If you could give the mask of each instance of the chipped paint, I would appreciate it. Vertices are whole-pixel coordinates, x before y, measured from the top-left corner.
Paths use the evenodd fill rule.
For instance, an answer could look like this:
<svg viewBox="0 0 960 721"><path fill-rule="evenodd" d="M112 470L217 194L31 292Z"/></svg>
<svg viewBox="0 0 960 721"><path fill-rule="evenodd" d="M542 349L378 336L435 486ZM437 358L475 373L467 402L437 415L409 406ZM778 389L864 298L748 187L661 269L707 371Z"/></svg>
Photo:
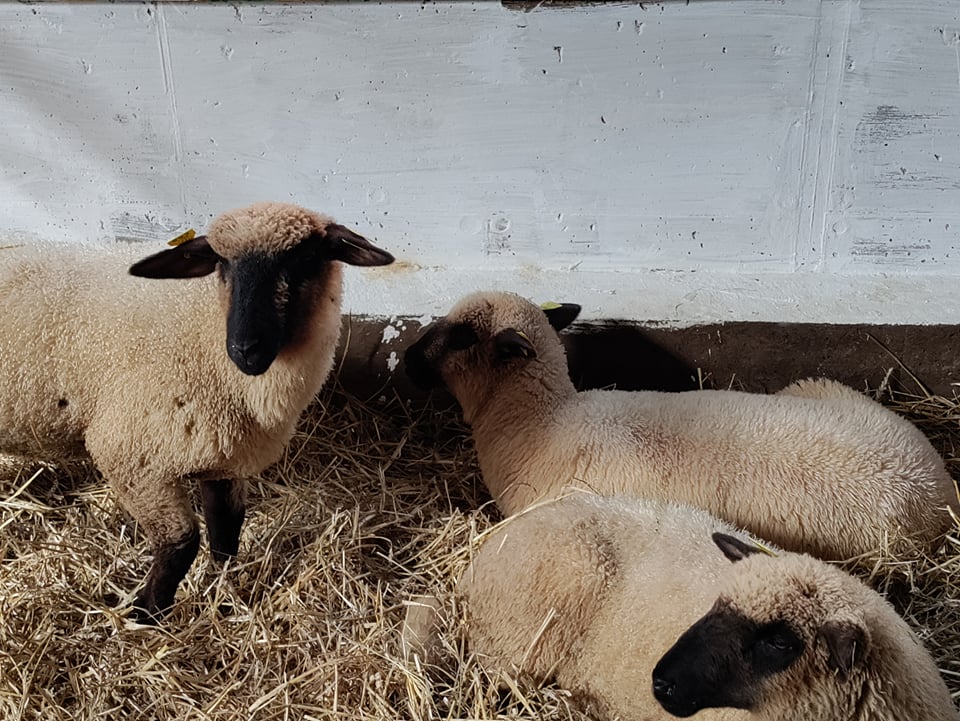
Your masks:
<svg viewBox="0 0 960 721"><path fill-rule="evenodd" d="M401 330L405 330L406 328L402 321L391 318L390 322L383 329L381 341L382 344L388 344L401 336Z"/></svg>
<svg viewBox="0 0 960 721"><path fill-rule="evenodd" d="M395 328L391 325L387 325L383 330L381 342L383 344L389 344L393 340L400 337L400 332Z"/></svg>
<svg viewBox="0 0 960 721"><path fill-rule="evenodd" d="M346 308L359 314L441 315L459 295L481 287L502 287L535 297L582 301L596 317L651 318L679 324L750 319L858 322L864 314L923 322L957 322L950 304L929 302L929 288L947 287L960 272L960 28L954 0L903 2L718 0L713 2L552 6L534 2L523 13L494 3L272 4L0 4L0 231L70 241L164 241L184 227L203 228L217 211L270 197L317 207L396 254L396 265L347 273ZM405 329L391 322L382 343L396 340ZM873 307L894 291L904 301Z"/></svg>
<svg viewBox="0 0 960 721"><path fill-rule="evenodd" d="M391 373L393 373L399 365L400 361L399 357L395 351L391 351L389 355L386 360L387 369Z"/></svg>

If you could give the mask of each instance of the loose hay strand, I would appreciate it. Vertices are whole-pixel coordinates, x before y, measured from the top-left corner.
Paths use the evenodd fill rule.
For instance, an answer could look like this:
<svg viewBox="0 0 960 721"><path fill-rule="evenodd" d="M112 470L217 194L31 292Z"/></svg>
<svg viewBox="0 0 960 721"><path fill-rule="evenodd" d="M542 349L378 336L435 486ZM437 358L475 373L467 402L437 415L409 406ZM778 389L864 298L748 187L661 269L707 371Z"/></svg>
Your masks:
<svg viewBox="0 0 960 721"><path fill-rule="evenodd" d="M149 548L88 465L62 471L48 465L25 467L0 465L0 718L60 721L98 718L217 721L306 719L348 721L475 719L586 720L566 692L555 687L534 688L508 675L504 690L486 674L462 641L463 614L452 594L455 581L498 518L483 489L469 437L456 412L428 403L416 408L394 396L363 404L331 384L310 408L283 459L251 483L239 558L221 569L210 563L205 547L179 590L176 605L161 628L128 625L125 612L147 569ZM960 533L956 533L936 557L911 562L885 557L853 570L888 596L931 650L955 699L960 698ZM895 391L884 385L880 399L918 424L942 451L953 474L959 472L960 408L954 399ZM438 656L428 667L415 655L405 658L399 638L407 603L423 594L439 599Z"/></svg>

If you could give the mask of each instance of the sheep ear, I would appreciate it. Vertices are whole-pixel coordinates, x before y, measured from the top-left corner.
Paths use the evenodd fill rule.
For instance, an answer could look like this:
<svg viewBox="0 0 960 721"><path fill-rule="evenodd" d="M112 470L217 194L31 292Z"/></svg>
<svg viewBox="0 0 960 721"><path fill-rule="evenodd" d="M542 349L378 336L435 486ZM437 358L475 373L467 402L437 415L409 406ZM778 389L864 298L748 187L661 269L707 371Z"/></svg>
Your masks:
<svg viewBox="0 0 960 721"><path fill-rule="evenodd" d="M577 304L567 303L555 303L551 302L542 304L541 308L546 315L551 326L558 332L564 329L572 323L577 317L581 310L581 306Z"/></svg>
<svg viewBox="0 0 960 721"><path fill-rule="evenodd" d="M742 560L751 555L762 552L762 549L747 543L733 536L719 532L714 532L712 536L713 541L730 561L735 562Z"/></svg>
<svg viewBox="0 0 960 721"><path fill-rule="evenodd" d="M326 226L325 235L329 257L354 266L380 266L392 264L395 260L393 255L375 246L365 238L343 226L332 223Z"/></svg>
<svg viewBox="0 0 960 721"><path fill-rule="evenodd" d="M526 335L513 328L508 328L497 334L494 338L494 344L498 361L506 361L519 357L530 359L536 357L537 353L532 343Z"/></svg>
<svg viewBox="0 0 960 721"><path fill-rule="evenodd" d="M824 624L819 633L819 638L823 639L829 652L828 665L831 670L839 674L843 679L847 678L854 668L863 662L868 650L869 640L866 630L861 626L848 621L833 621Z"/></svg>
<svg viewBox="0 0 960 721"><path fill-rule="evenodd" d="M221 258L210 246L205 236L198 236L192 239L138 261L129 268L129 273L133 276L158 279L165 278L188 278L205 276L213 272Z"/></svg>

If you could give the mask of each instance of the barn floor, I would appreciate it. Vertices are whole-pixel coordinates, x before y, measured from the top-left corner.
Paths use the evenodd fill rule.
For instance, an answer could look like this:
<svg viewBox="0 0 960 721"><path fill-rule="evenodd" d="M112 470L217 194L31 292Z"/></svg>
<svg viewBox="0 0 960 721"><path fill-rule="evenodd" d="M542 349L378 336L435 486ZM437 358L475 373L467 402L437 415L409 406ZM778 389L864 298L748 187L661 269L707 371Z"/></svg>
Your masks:
<svg viewBox="0 0 960 721"><path fill-rule="evenodd" d="M568 695L558 688L497 690L457 643L457 618L449 591L469 557L472 540L498 520L483 489L467 432L445 400L411 411L407 402L382 397L363 403L330 386L310 409L284 459L252 484L239 562L223 572L210 564L204 548L181 589L175 609L159 629L129 625L124 616L147 567L145 543L88 467L0 466L0 718L52 721L101 718L174 719L544 719L582 719ZM955 533L941 557L909 564L886 558L855 571L887 594L931 649L956 700L960 698L960 538ZM404 659L398 639L407 601L422 593L438 593L452 613L445 630L442 669L427 671ZM918 423L943 453L955 477L960 474L960 402L942 397L882 390L879 397Z"/></svg>

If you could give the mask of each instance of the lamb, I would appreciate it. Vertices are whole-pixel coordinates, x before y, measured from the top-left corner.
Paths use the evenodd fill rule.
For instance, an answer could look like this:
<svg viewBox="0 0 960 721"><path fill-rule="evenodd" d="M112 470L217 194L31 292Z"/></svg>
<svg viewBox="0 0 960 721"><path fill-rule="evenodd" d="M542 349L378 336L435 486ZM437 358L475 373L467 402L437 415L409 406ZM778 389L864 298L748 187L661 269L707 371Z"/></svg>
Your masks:
<svg viewBox="0 0 960 721"><path fill-rule="evenodd" d="M653 692L666 710L683 718L714 707L734 707L747 710L756 721L957 721L958 715L938 669L911 629L878 594L842 571L805 555L786 553L776 557L765 556L735 538L716 533L715 542L734 563L711 610L688 629L658 663L652 675Z"/></svg>
<svg viewBox="0 0 960 721"><path fill-rule="evenodd" d="M648 679L656 663L683 630L710 608L731 565L710 541L714 531L749 538L701 510L657 501L574 492L557 500L545 502L508 519L491 532L458 582L457 592L467 607L465 629L469 649L491 673L510 672L540 683L552 680L571 692L576 702L599 719L670 719L654 698ZM726 709L703 712L702 718L717 721L750 718L744 711ZM417 638L429 636L420 629L415 629Z"/></svg>
<svg viewBox="0 0 960 721"><path fill-rule="evenodd" d="M684 503L704 509L782 547L834 560L869 554L885 546L903 555L933 546L952 523L951 513L959 510L956 487L929 441L911 423L845 385L825 380L801 381L772 396L719 390L670 393L603 390L577 392L569 377L563 348L557 333L575 319L580 306L559 303L545 310L511 293L476 293L460 300L447 316L432 323L405 354L406 371L414 382L425 387L446 386L458 401L471 428L484 482L502 513L512 515L541 498L556 497L565 487L578 486L602 494L621 493Z"/></svg>
<svg viewBox="0 0 960 721"><path fill-rule="evenodd" d="M199 546L199 525L191 506L186 480L198 480L212 556L219 562L236 555L245 511L245 480L278 460L301 414L330 372L340 329L342 265L375 266L391 263L394 257L328 217L285 203L260 203L216 217L206 234L136 262L124 273L131 258L125 252L61 247L5 247L0 252L0 452L34 458L89 456L153 546L154 559L144 587L135 598L133 618L154 623L172 605L177 588L195 559ZM156 283L155 278L186 279Z"/></svg>

